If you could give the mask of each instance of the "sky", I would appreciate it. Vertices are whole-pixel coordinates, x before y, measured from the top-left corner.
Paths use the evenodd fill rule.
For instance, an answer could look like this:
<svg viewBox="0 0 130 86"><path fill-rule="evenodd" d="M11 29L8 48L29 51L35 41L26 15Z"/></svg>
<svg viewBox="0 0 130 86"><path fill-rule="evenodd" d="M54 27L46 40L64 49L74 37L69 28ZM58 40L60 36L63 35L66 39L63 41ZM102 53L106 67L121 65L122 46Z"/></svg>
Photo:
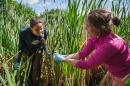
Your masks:
<svg viewBox="0 0 130 86"><path fill-rule="evenodd" d="M55 3L54 0L18 0L16 1L21 2L26 5L27 5L32 8L32 9L36 11L37 14L41 14L43 12L47 9L49 10L58 8L61 9L66 9L67 7L67 0L55 0ZM44 1L45 1L45 2L44 3Z"/></svg>
<svg viewBox="0 0 130 86"><path fill-rule="evenodd" d="M26 5L32 8L36 13L40 15L41 13L46 12L44 11L48 9L49 10L58 8L61 9L66 9L67 8L67 4L68 2L67 1L69 0L17 0L17 2L21 2ZM111 4L112 0L108 0L106 7L107 8L111 9L109 8L111 8Z"/></svg>

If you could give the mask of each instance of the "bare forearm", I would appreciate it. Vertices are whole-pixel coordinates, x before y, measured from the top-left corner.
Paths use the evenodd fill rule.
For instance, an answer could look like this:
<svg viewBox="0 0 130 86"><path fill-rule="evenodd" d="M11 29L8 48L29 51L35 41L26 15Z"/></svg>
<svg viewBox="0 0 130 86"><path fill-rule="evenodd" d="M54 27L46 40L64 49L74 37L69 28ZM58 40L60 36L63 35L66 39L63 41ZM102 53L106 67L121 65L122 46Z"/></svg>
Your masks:
<svg viewBox="0 0 130 86"><path fill-rule="evenodd" d="M73 66L76 66L76 63L80 60L72 59L66 59L63 61Z"/></svg>
<svg viewBox="0 0 130 86"><path fill-rule="evenodd" d="M79 54L78 53L74 53L69 55L65 58L68 59L77 59L78 61L79 57Z"/></svg>

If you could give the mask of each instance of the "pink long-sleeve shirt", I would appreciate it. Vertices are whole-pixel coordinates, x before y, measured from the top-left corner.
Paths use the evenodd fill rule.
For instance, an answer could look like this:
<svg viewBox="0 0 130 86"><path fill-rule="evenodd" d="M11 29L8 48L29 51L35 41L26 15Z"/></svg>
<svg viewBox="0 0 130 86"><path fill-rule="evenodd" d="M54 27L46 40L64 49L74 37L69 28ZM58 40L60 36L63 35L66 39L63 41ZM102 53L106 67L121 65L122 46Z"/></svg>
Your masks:
<svg viewBox="0 0 130 86"><path fill-rule="evenodd" d="M116 77L122 78L129 73L130 73L130 52L128 46L121 37L117 36L113 33L110 33L109 35L102 37L99 38L93 37L87 41L83 49L82 48L80 52L79 50L79 56L80 60L76 63L76 67L83 69L90 69L95 67L101 64L105 64L106 67L111 74ZM94 53L91 54L87 60L81 60L83 59L89 55L94 49Z"/></svg>

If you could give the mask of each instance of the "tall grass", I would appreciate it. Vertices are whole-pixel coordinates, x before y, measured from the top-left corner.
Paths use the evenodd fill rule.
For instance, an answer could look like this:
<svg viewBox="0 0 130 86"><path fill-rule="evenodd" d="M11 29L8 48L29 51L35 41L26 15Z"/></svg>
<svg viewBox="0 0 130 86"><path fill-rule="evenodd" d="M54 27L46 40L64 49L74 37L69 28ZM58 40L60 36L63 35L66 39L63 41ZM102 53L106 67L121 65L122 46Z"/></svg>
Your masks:
<svg viewBox="0 0 130 86"><path fill-rule="evenodd" d="M49 37L48 42L49 48L52 54L56 51L61 52L59 53L66 54L73 53L79 50L83 42L86 38L86 36L83 29L84 27L84 20L89 11L93 9L102 8L107 6L108 0L77 0L68 0L68 5L66 10L61 10L59 9L55 10L47 11L40 16L44 17L47 21L47 26L49 30ZM0 76L0 82L5 86L15 86L19 84L21 84L20 77L21 76L24 78L22 84L23 86L27 86L28 84L28 77L30 65L29 66L30 61L28 60L22 64L22 65L19 71L14 71L12 68L13 62L13 58L16 58L17 54L18 40L18 34L20 29L28 24L31 17L36 15L37 14L28 7L19 3L19 4L14 1L10 0L5 0L1 2L0 3L0 7L4 9L1 10L0 19L0 49L0 67L2 64L3 70L3 71ZM90 70L84 71L77 69L71 66L64 63L56 63L46 55L44 55L42 74L42 78L45 83L43 84L46 86L50 81L53 82L53 86L94 86L98 84L99 84L105 73L106 72L102 67L98 68L98 71L94 70ZM129 12L126 4L130 2L129 0L114 0L110 3L112 4L112 9L111 7L114 16L119 16L122 21L121 25L118 28L116 27L112 30L121 36L129 43L130 43L130 34L128 30L128 24L130 24L130 12ZM110 82L106 82L105 86L110 86ZM17 75L17 79L13 78Z"/></svg>
<svg viewBox="0 0 130 86"><path fill-rule="evenodd" d="M121 24L119 28L114 28L114 31L125 39L128 43L130 45L129 39L130 39L129 29L130 19L130 13L129 6L128 6L130 2L130 1L126 0L127 1L117 0L119 1L114 0L116 1L113 0L112 3L112 11L114 16L118 16L121 20Z"/></svg>
<svg viewBox="0 0 130 86"><path fill-rule="evenodd" d="M18 50L18 38L19 40L18 34L20 29L25 25L27 25L30 18L36 15L36 13L32 11L32 9L27 7L24 5L16 3L16 1L8 0L3 0L5 1L0 1L0 7L1 5L0 12L1 10L0 15L0 66L2 65L3 69L3 73L0 67L1 72L0 76L1 74L1 78L0 82L2 82L4 86L16 86L15 75L14 76L15 72L12 69L14 58L18 57L17 56ZM8 67L7 65L8 63ZM19 82L18 80L17 82Z"/></svg>

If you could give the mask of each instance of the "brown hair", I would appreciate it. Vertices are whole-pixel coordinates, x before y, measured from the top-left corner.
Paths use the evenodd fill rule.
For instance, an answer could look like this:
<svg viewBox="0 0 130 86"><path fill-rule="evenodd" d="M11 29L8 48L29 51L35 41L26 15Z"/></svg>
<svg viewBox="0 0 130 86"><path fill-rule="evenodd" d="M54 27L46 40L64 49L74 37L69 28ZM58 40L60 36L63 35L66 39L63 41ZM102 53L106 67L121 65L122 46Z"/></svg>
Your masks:
<svg viewBox="0 0 130 86"><path fill-rule="evenodd" d="M99 35L102 36L106 35L111 32L111 20L113 24L114 25L119 26L120 22L120 19L117 17L112 17L111 12L104 9L96 9L98 10L91 11L88 15L87 19L91 25L92 25L96 28L95 29L99 30Z"/></svg>
<svg viewBox="0 0 130 86"><path fill-rule="evenodd" d="M30 24L31 29L32 28L39 23L41 23L45 24L45 22L43 18L37 16L32 18L31 17Z"/></svg>

